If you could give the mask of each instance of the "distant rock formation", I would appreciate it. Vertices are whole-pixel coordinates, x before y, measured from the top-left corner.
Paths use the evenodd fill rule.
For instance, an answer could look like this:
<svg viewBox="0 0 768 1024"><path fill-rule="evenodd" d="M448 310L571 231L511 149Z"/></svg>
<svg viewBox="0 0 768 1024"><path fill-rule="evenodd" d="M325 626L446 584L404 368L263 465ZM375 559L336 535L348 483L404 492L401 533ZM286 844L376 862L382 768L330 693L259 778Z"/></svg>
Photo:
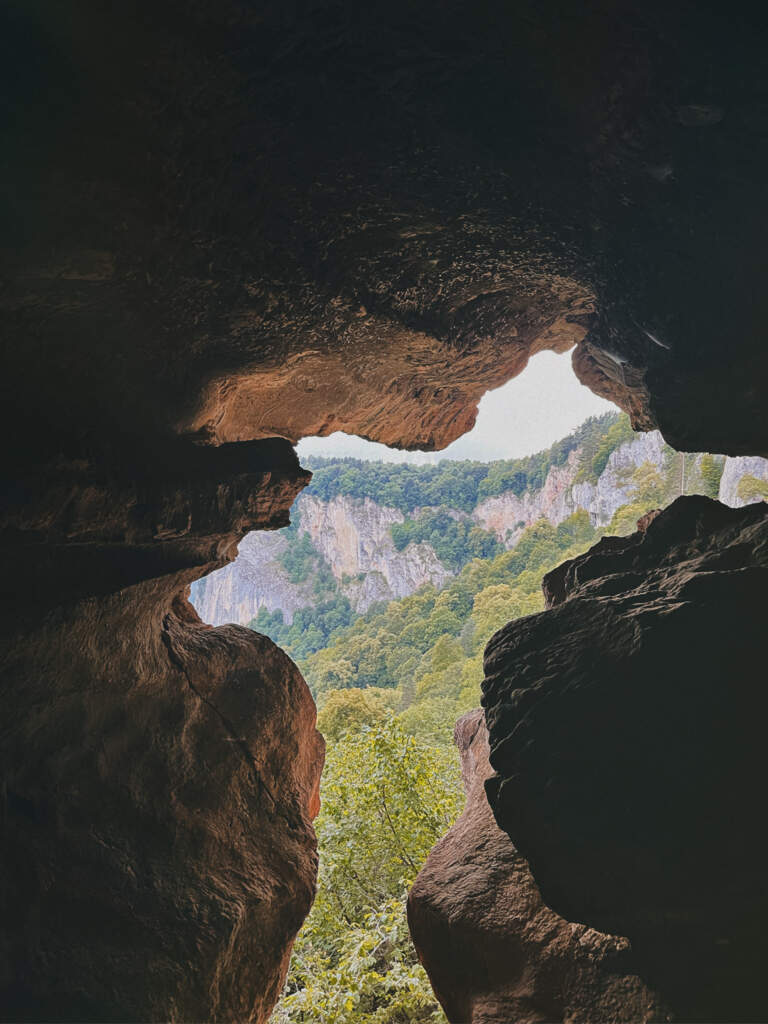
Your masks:
<svg viewBox="0 0 768 1024"><path fill-rule="evenodd" d="M399 552L392 541L390 527L406 518L400 510L365 499L336 494L328 502L313 495L310 487L297 500L292 513L299 532L308 534L316 551L332 572L341 593L347 596L354 611L362 614L376 602L405 597L427 583L441 588L455 573L442 562L429 542L412 543ZM632 473L647 462L667 480L671 496L678 496L684 486L688 494L705 489L700 473L701 455L687 455L684 473L678 467L683 456L670 450L659 431L650 431L623 443L612 452L596 481L582 478L580 449L572 451L564 465L551 465L542 488L518 495L512 489L479 502L471 514L455 509L447 510L455 519L471 519L512 549L525 529L542 518L557 526L579 509L587 510L594 527L607 526L618 509L632 501ZM280 560L289 546L285 535L260 532L247 535L240 544L238 560L192 584L191 599L202 619L214 625L230 622L249 623L263 606L271 612L281 609L286 623L291 623L296 610L315 604L311 578L293 581ZM726 458L720 489L720 500L735 507L748 503L739 496L739 483L746 474L768 482L768 460L756 457ZM428 509L418 508L411 514L415 518Z"/></svg>
<svg viewBox="0 0 768 1024"><path fill-rule="evenodd" d="M401 552L395 548L390 531L392 524L403 521L405 517L399 510L381 506L368 499L361 500L339 495L327 503L318 500L310 493L301 496L298 505L300 532L307 532L338 580L343 584L355 610L365 611L374 600L389 600L406 596L425 584L431 584L439 588L454 574L440 562L432 547L426 543L410 544ZM375 582L366 586L366 578L373 576Z"/></svg>
<svg viewBox="0 0 768 1024"><path fill-rule="evenodd" d="M739 507L759 501L761 497L755 493L744 493L745 488L740 486L745 477L750 477L762 482L768 487L768 460L755 456L726 457L720 484L719 500L733 507Z"/></svg>
<svg viewBox="0 0 768 1024"><path fill-rule="evenodd" d="M488 760L488 737L482 710L466 713L456 724L455 740L461 756L466 805L462 816L431 852L408 896L408 921L416 949L449 1020L461 1024L539 1024L543 1021L567 1021L573 1024L662 1021L672 1019L662 1001L636 974L629 941L563 919L545 905L525 860L495 821L485 795L484 782L493 773Z"/></svg>

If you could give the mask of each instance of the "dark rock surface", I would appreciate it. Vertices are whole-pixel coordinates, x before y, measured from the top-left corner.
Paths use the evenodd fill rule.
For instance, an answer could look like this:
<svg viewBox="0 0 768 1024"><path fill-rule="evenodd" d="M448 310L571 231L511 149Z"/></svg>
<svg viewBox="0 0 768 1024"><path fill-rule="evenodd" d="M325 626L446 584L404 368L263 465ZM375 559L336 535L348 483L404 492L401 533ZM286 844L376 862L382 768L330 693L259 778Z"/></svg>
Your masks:
<svg viewBox="0 0 768 1024"><path fill-rule="evenodd" d="M203 627L186 604L165 609L156 585L148 582L111 597L82 602L23 634L7 669L14 682L2 721L3 817L0 962L0 1015L4 1020L115 1021L266 1021L283 985L293 940L312 903L317 865L312 818L316 812L324 743L315 729L315 705L297 668L272 642L241 627Z"/></svg>
<svg viewBox="0 0 768 1024"><path fill-rule="evenodd" d="M480 394L519 372L532 350L578 346L575 367L582 378L632 411L637 427L659 426L670 443L693 450L759 454L768 451L768 419L760 383L766 376L768 301L761 258L768 199L766 24L761 9L644 0L439 2L322 0L277 5L256 0L107 4L89 0L64 14L56 0L6 4L2 32L7 117L2 175L7 212L0 253L6 355L4 409L28 451L78 450L109 435L131 445L166 434L188 433L217 442L345 430L404 445L443 446L469 427Z"/></svg>
<svg viewBox="0 0 768 1024"><path fill-rule="evenodd" d="M703 497L680 498L639 532L626 538L604 538L587 553L549 573L543 585L550 610L511 623L493 637L486 648L484 696L494 774L486 786L495 817L528 861L547 904L568 919L629 937L647 975L683 1018L702 1020L762 1020L768 1008L760 970L768 898L764 862L768 823L758 807L766 776L764 724L768 708L763 627L768 568L768 507L763 503L735 511Z"/></svg>
<svg viewBox="0 0 768 1024"><path fill-rule="evenodd" d="M182 595L192 579L232 557L242 532L285 524L290 503L308 478L285 441L215 451L177 449L163 474L149 460L142 466L62 465L43 487L35 477L8 491L4 512L3 714L0 726L0 922L0 1017L9 1020L129 1021L266 1020L282 986L293 940L312 902L317 867L312 818L317 811L324 742L315 729L315 705L296 666L267 639L240 627L204 627Z"/></svg>
<svg viewBox="0 0 768 1024"><path fill-rule="evenodd" d="M242 529L281 523L303 479L280 439L342 429L403 446L441 447L471 427L478 397L521 371L532 352L573 347L578 376L680 448L754 454L768 452L763 233L768 209L765 12L654 0L477 2L201 0L121 3L9 0L0 16L3 100L0 257L4 434L2 652L3 900L0 981L9 1013L81 1018L262 1019L278 986L291 936L310 900L312 841L308 826L272 903L263 897L264 947L258 947L232 863L243 833L261 845L241 854L250 878L285 843L260 821L273 808L252 780L229 742L227 764L198 798L206 809L184 816L184 757L211 763L213 735L194 738L184 723L207 712L163 641L163 623L192 579L230 558ZM633 843L671 820L672 837L691 824L691 842L671 851L670 874L641 851L638 871L660 882L648 915L655 922L680 880L683 919L705 872L684 877L707 800L716 837L751 806L763 776L752 760L760 707L739 660L729 678L733 702L697 692L694 671L669 719L641 702L647 736L685 740L673 767L699 795L682 814L658 794L662 767L647 765L648 792L619 792L619 779L633 775L611 726L589 718L576 732L587 749L609 751L619 768L594 768L610 799L649 814L649 827L624 825ZM241 672L271 671L278 690L292 671L238 631L203 631L183 614L175 616L210 676L193 683L226 704ZM715 904L741 908L755 881L745 835L736 828L732 858L715 842L701 861L716 869ZM631 850L570 900L629 931L625 871ZM243 708L235 732L268 751L277 735L300 737L298 764L316 764L314 732L291 725L276 707L257 721ZM738 636L747 657L756 606L738 613L750 573L729 577L722 619L700 626L700 643ZM99 860L129 866L146 891L170 894L136 917L151 924L133 941L123 891ZM229 843L206 855L228 881L214 893L202 877L198 832L221 834L226 813ZM295 809L310 783L289 775L274 800ZM610 655L612 645L584 628L584 658ZM595 779L569 775L580 809ZM609 625L618 645L640 625L627 619ZM684 601L663 618L683 625L695 602ZM141 851L134 849L136 813L147 804ZM138 982L137 948L157 935ZM125 743L129 764L99 756ZM600 896L616 875L614 909ZM656 711L671 702L666 689L653 699ZM102 902L87 896L91 872ZM667 675L647 669L657 689Z"/></svg>
<svg viewBox="0 0 768 1024"><path fill-rule="evenodd" d="M467 798L466 809L447 835L435 846L408 896L408 920L414 943L449 1020L458 1024L536 1024L547 1021L566 1021L573 1024L662 1021L673 1019L663 1004L635 973L629 941L565 921L545 905L524 859L496 823L485 796L484 781L493 773L488 760L488 739L482 710L465 714L456 725L455 740L461 754L463 779Z"/></svg>

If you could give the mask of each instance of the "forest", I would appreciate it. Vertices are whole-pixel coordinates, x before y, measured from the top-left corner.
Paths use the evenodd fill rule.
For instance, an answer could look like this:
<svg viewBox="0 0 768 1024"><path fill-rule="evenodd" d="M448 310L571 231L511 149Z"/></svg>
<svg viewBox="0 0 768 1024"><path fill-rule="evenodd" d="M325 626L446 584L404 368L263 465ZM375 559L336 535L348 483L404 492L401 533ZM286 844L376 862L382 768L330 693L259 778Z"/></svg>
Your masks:
<svg viewBox="0 0 768 1024"><path fill-rule="evenodd" d="M462 713L480 705L483 649L494 632L513 619L543 611L542 575L592 546L601 536L633 533L639 516L676 498L681 475L697 473L699 490L716 495L723 461L706 455L696 470L693 459L668 450L662 471L648 461L630 472L626 481L631 502L619 509L608 526L596 529L583 509L556 526L543 518L526 529L511 550L438 508L407 519L392 532L397 548L422 539L450 546L447 556L459 571L441 590L426 585L408 597L373 607L357 617L321 572L317 608L287 627L280 613L261 613L250 625L279 641L297 661L318 704L318 727L328 741L321 810L316 825L321 856L317 900L296 944L285 993L272 1018L279 1024L403 1024L445 1021L411 945L405 918L406 892L430 850L462 810L459 762L452 741L454 723ZM540 456L468 470L466 464L429 468L430 495L405 499L414 467L347 463L328 467L324 486L355 488L379 480L378 500L384 501L387 486L397 487L408 512L438 498L458 502L448 490L451 478L464 481L463 507L501 489L539 479L545 468L575 450L568 438ZM611 452L626 439L627 417L610 416L587 422L579 435L580 471L585 479L599 477ZM292 564L314 557L308 547Z"/></svg>
<svg viewBox="0 0 768 1024"><path fill-rule="evenodd" d="M306 466L314 472L310 490L317 498L327 501L337 495L371 499L379 504L396 508L407 514L423 506L446 506L468 513L482 500L510 490L519 495L528 490L536 490L542 486L551 467L564 464L573 450L580 449L584 479L596 480L614 449L633 436L628 416L611 412L598 417L591 417L567 437L554 443L549 449L518 459L484 462L444 460L435 465L419 465L366 461L349 458L334 460L314 456L306 460Z"/></svg>
<svg viewBox="0 0 768 1024"><path fill-rule="evenodd" d="M400 1024L445 1021L410 943L405 917L405 895L429 851L459 814L463 803L458 758L451 741L455 719L479 704L483 649L490 635L512 618L542 611L541 577L545 572L588 547L597 537L586 512L579 512L556 528L544 520L527 529L514 550L470 562L441 592L427 586L411 596L372 610L349 627L338 630L330 644L299 663L319 704L318 727L328 743L320 814L316 822L320 851L318 898L296 944L286 992L272 1019L281 1024Z"/></svg>

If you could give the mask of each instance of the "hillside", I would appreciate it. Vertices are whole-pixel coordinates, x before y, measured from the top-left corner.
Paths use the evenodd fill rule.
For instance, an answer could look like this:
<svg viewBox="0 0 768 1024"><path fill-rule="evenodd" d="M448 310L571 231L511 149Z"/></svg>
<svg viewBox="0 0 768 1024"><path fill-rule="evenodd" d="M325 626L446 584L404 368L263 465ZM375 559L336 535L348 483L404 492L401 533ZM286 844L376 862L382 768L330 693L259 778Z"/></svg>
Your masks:
<svg viewBox="0 0 768 1024"><path fill-rule="evenodd" d="M624 416L611 416L591 421L550 450L525 460L499 463L448 463L423 468L315 460L313 481L297 502L293 525L259 545L259 534L245 539L240 557L212 590L224 606L238 598L241 621L257 608L250 625L279 642L298 662L319 706L318 725L328 744L317 825L320 856L318 895L295 947L286 992L273 1017L274 1024L312 1024L319 1019L345 1024L447 1024L411 944L405 918L405 896L430 848L443 836L462 808L459 765L451 742L455 720L480 703L483 651L490 636L510 620L543 610L542 575L587 549L605 533L629 534L643 513L672 501L682 492L699 491L738 504L758 500L768 492L768 461L674 453L657 433L633 435Z"/></svg>
<svg viewBox="0 0 768 1024"><path fill-rule="evenodd" d="M526 458L485 463L445 461L429 466L319 459L307 460L314 477L294 506L292 527L273 533L253 533L242 540L237 561L193 584L191 598L202 618L212 624L253 622L300 660L324 646L331 635L377 605L412 594L425 585L441 589L474 558L488 559L515 547L527 528L543 518L556 526L580 509L586 512L593 527L625 531L650 504L664 505L683 492L708 494L733 505L760 499L768 485L768 462L758 459L675 453L657 432L633 435L626 415L609 414L591 419L549 449Z"/></svg>

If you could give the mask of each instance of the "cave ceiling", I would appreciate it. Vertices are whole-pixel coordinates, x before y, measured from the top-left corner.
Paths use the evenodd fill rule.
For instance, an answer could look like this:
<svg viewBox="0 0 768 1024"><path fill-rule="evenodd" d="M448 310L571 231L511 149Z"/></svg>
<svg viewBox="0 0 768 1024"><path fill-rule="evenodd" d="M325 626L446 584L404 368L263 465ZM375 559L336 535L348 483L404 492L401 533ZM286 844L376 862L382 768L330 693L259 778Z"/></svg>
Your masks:
<svg viewBox="0 0 768 1024"><path fill-rule="evenodd" d="M687 3L342 3L84 3L73 9L42 1L11 4L5 15L7 229L3 232L6 414L16 427L19 458L134 449L171 436L212 444L278 435L289 439L341 429L399 446L442 447L471 427L479 396L516 374L541 348L570 349L581 379L631 412L637 428L659 427L673 446L755 454L766 451L764 328L768 303L761 267L768 159L765 53L754 17Z"/></svg>

